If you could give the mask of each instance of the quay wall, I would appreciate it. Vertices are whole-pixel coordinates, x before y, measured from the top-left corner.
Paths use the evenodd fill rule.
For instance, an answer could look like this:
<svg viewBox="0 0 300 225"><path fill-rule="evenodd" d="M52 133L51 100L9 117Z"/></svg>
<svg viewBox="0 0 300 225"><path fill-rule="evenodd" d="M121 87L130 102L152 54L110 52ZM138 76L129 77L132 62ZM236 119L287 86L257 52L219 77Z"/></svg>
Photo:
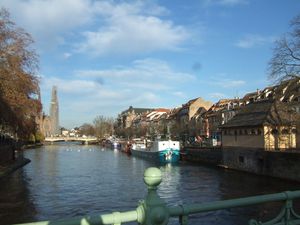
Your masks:
<svg viewBox="0 0 300 225"><path fill-rule="evenodd" d="M250 148L234 147L212 148L205 148L185 147L184 150L183 160L213 165L236 170L241 171L248 172L260 175L263 175L280 178L297 181L300 182L300 150L273 151L266 151L260 148Z"/></svg>
<svg viewBox="0 0 300 225"><path fill-rule="evenodd" d="M222 149L220 148L205 148L189 147L185 147L184 149L184 153L182 156L183 160L189 161L192 162L197 162L214 165L218 165L221 164L222 160Z"/></svg>
<svg viewBox="0 0 300 225"><path fill-rule="evenodd" d="M296 137L296 148L299 149L300 149L300 132L297 132ZM297 128L297 131L300 131L300 125L298 122L297 126L296 130Z"/></svg>
<svg viewBox="0 0 300 225"><path fill-rule="evenodd" d="M10 145L6 144L5 145L0 144L0 165L6 164L14 160L14 145Z"/></svg>
<svg viewBox="0 0 300 225"><path fill-rule="evenodd" d="M288 151L290 150L282 151L264 151L263 149L249 148L238 148L228 147L223 149L223 165L228 168L257 174L298 181L300 182L300 150L296 150Z"/></svg>

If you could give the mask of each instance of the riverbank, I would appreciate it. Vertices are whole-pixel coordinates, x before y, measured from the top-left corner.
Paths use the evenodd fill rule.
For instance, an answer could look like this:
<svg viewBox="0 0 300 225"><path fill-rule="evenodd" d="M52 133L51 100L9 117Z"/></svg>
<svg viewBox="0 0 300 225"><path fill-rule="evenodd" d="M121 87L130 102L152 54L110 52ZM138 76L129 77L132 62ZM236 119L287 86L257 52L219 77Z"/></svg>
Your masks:
<svg viewBox="0 0 300 225"><path fill-rule="evenodd" d="M30 160L23 157L23 153L22 152L23 150L36 148L42 146L42 143L30 144L26 144L26 145L19 142L20 143L16 143L8 145L4 145L0 146L1 151L0 170L0 179L1 179L12 173L18 169L24 166L29 163L30 163Z"/></svg>
<svg viewBox="0 0 300 225"><path fill-rule="evenodd" d="M186 147L183 152L183 160L196 163L207 164L219 167L225 168L266 176L274 177L289 180L300 182L300 151L295 150L291 151L266 151L261 149L247 148L233 148L235 147L227 148L204 148Z"/></svg>
<svg viewBox="0 0 300 225"><path fill-rule="evenodd" d="M22 146L21 148L22 150L27 149L37 148L42 146L45 144L43 143L37 143L33 144L27 144Z"/></svg>
<svg viewBox="0 0 300 225"><path fill-rule="evenodd" d="M19 157L10 163L8 163L5 165L0 165L0 179L1 179L12 173L18 169L22 167L31 162L32 161L28 159L21 156Z"/></svg>

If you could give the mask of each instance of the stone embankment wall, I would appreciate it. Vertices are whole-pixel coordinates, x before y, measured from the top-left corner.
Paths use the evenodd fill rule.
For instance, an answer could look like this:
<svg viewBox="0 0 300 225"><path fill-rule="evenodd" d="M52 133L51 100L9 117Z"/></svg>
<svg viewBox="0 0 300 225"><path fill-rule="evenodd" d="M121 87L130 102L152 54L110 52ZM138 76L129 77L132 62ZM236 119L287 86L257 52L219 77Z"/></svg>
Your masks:
<svg viewBox="0 0 300 225"><path fill-rule="evenodd" d="M14 145L4 144L0 144L0 165L6 164L14 160Z"/></svg>
<svg viewBox="0 0 300 225"><path fill-rule="evenodd" d="M184 147L184 152L182 156L183 160L194 162L199 162L207 164L217 165L221 164L222 160L222 149L220 148L208 148L190 147L186 147L185 149Z"/></svg>
<svg viewBox="0 0 300 225"><path fill-rule="evenodd" d="M226 148L200 148L186 147L183 156L183 160L208 164L241 171L253 173L260 175L264 175L296 181L300 181L300 150L273 151L264 151L263 149L255 148L228 147Z"/></svg>
<svg viewBox="0 0 300 225"><path fill-rule="evenodd" d="M240 148L223 148L223 165L229 168L253 173L286 179L298 181L300 182L300 150L284 151L265 151L262 149Z"/></svg>

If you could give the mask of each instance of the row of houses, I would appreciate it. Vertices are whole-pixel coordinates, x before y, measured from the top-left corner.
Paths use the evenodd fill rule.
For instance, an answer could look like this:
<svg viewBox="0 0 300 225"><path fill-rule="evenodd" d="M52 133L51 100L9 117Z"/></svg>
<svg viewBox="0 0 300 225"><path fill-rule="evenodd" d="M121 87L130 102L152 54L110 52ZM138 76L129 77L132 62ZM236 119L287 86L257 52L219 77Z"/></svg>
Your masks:
<svg viewBox="0 0 300 225"><path fill-rule="evenodd" d="M126 110L120 113L117 120L116 131L132 136L169 136L182 141L187 144L196 143L227 147L249 147L262 148L267 150L280 149L290 149L299 147L300 138L297 139L299 127L298 123L300 112L300 78L295 78L273 86L247 94L242 98L226 99L222 99L214 104L201 98L201 97L190 100L179 107L171 109L160 108L156 109L150 108L135 108L131 106Z"/></svg>

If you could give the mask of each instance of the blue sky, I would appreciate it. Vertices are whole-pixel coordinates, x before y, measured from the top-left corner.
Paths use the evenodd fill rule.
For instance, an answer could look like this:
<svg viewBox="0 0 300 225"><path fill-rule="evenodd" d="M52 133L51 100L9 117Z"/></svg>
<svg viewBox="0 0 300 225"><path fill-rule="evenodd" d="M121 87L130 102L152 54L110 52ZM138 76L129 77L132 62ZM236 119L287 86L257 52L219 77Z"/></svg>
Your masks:
<svg viewBox="0 0 300 225"><path fill-rule="evenodd" d="M155 108L156 107L173 108L193 98L200 97L215 102L222 98L242 97L246 93L273 84L267 78L267 64L271 57L274 41L288 31L290 20L300 13L300 2L296 0L163 0L126 1L99 0L0 0L0 5L8 9L14 22L32 35L35 41L34 47L40 56L41 93L44 110L48 114L52 87L57 84L60 108L60 125L69 128L79 126L85 122L92 122L97 115L114 116L131 106Z"/></svg>

